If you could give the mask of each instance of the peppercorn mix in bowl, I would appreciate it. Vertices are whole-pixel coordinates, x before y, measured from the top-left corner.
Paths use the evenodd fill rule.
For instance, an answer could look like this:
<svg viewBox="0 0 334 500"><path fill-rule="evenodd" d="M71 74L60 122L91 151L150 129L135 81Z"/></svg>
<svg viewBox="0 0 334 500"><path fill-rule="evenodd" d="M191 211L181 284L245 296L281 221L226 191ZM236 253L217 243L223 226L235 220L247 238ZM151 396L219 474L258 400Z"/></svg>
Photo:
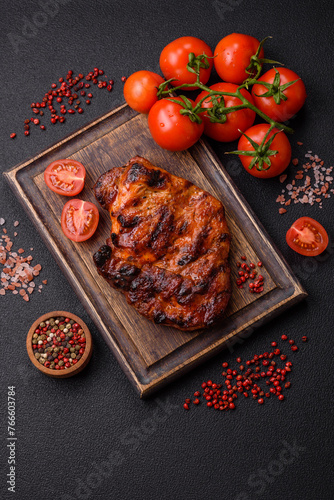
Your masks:
<svg viewBox="0 0 334 500"><path fill-rule="evenodd" d="M65 311L54 311L43 315L36 320L31 327L28 333L26 342L28 355L33 364L46 375L57 378L65 378L70 377L78 373L86 366L90 359L92 352L92 340L90 332L87 326L80 318L73 314Z"/></svg>

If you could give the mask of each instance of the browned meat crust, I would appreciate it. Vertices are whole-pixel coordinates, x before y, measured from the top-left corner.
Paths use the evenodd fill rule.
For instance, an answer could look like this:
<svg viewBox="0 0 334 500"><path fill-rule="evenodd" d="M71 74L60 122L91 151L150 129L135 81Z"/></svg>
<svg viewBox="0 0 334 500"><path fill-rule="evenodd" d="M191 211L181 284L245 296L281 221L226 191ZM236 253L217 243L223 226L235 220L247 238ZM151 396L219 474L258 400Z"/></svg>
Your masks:
<svg viewBox="0 0 334 500"><path fill-rule="evenodd" d="M173 175L162 169L154 166L147 160L137 156L122 167L116 167L99 177L94 187L95 195L101 206L110 212L111 222L111 236L94 256L94 261L100 274L115 288L123 293L127 299L140 313L156 323L173 326L183 330L194 330L211 325L221 317L227 305L231 291L228 258L230 243L230 234L225 218L223 205L211 195L184 179Z"/></svg>

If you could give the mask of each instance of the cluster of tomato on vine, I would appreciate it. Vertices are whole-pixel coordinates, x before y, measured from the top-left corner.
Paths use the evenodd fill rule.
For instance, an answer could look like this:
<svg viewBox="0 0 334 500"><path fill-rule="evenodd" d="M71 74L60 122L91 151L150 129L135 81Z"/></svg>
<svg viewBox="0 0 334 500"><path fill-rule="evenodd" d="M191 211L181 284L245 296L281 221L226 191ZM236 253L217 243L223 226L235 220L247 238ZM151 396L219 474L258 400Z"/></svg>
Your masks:
<svg viewBox="0 0 334 500"><path fill-rule="evenodd" d="M126 81L124 87L124 96L130 107L141 113L148 113L148 124L152 137L160 147L173 151L179 151L187 149L196 143L203 133L207 136L221 142L230 142L239 139L238 150L232 153L238 154L244 167L254 176L264 178L280 175L289 165L291 158L291 146L285 132L292 133L292 129L284 123L295 115L302 107L306 98L305 84L296 73L277 62L265 58L263 46L266 39L261 42L251 35L233 33L220 40L214 51L203 41L198 38L189 36L178 38L167 45L162 51L160 57L160 66L164 79L156 73L144 70L133 73ZM209 80L213 66L222 81L209 86L206 85ZM194 101L183 94L195 90L201 91ZM274 64L272 68L260 76L264 63ZM254 125L256 116L260 117L264 122Z"/></svg>

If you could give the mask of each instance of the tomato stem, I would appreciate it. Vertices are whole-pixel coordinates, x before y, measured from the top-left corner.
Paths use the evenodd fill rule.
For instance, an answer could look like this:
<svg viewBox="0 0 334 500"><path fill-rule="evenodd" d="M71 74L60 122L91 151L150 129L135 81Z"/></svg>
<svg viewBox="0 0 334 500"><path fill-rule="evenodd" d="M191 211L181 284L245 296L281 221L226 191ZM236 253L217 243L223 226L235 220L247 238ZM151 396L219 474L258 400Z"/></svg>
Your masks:
<svg viewBox="0 0 334 500"><path fill-rule="evenodd" d="M269 135L275 127L273 123L268 129L262 140L260 144L256 143L253 139L240 130L239 130L247 139L253 147L255 151L249 151L239 150L226 153L227 154L234 154L248 156L252 156L253 158L248 168L251 170L256 165L256 169L260 171L265 171L269 169L271 165L271 161L269 157L277 154L279 151L270 149L272 143L277 134L281 132L281 130L277 130L268 140Z"/></svg>
<svg viewBox="0 0 334 500"><path fill-rule="evenodd" d="M289 133L294 133L293 129L283 124L273 120L244 97L240 90L249 86L247 85L253 85L257 80L254 78L248 81L248 83L244 83L237 88L236 92L230 92L214 91L199 81L199 71L197 74L197 81L192 84L183 84L172 89L165 90L166 82L162 83L159 87L158 96L160 98L170 96L172 92L181 90L185 88L189 89L190 88L199 89L209 93L201 99L193 109L193 114L204 112L204 109L207 112L209 108L201 108L202 103L207 99L215 97L224 96L236 97L240 99L243 104L228 108L220 106L219 113L222 116L234 111L247 108L253 110L258 115L272 126ZM221 121L222 124L226 120L226 117ZM217 114L214 111L213 114Z"/></svg>

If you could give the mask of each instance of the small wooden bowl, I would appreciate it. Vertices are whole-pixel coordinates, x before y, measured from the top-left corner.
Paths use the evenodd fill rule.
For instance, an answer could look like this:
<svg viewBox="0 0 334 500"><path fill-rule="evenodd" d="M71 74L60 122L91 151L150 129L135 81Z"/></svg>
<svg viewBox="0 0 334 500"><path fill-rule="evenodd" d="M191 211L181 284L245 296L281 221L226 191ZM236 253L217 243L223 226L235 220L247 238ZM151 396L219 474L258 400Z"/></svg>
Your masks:
<svg viewBox="0 0 334 500"><path fill-rule="evenodd" d="M58 378L67 378L77 374L87 365L91 357L93 345L92 344L92 338L88 328L81 318L71 313L64 311L52 311L41 316L33 323L29 330L26 341L27 352L31 361L37 369L38 369L43 373L51 377ZM86 343L85 351L80 360L70 368L63 370L56 370L47 368L40 364L35 357L32 345L32 336L39 324L44 321L58 316L63 316L74 320L81 326L85 333Z"/></svg>

